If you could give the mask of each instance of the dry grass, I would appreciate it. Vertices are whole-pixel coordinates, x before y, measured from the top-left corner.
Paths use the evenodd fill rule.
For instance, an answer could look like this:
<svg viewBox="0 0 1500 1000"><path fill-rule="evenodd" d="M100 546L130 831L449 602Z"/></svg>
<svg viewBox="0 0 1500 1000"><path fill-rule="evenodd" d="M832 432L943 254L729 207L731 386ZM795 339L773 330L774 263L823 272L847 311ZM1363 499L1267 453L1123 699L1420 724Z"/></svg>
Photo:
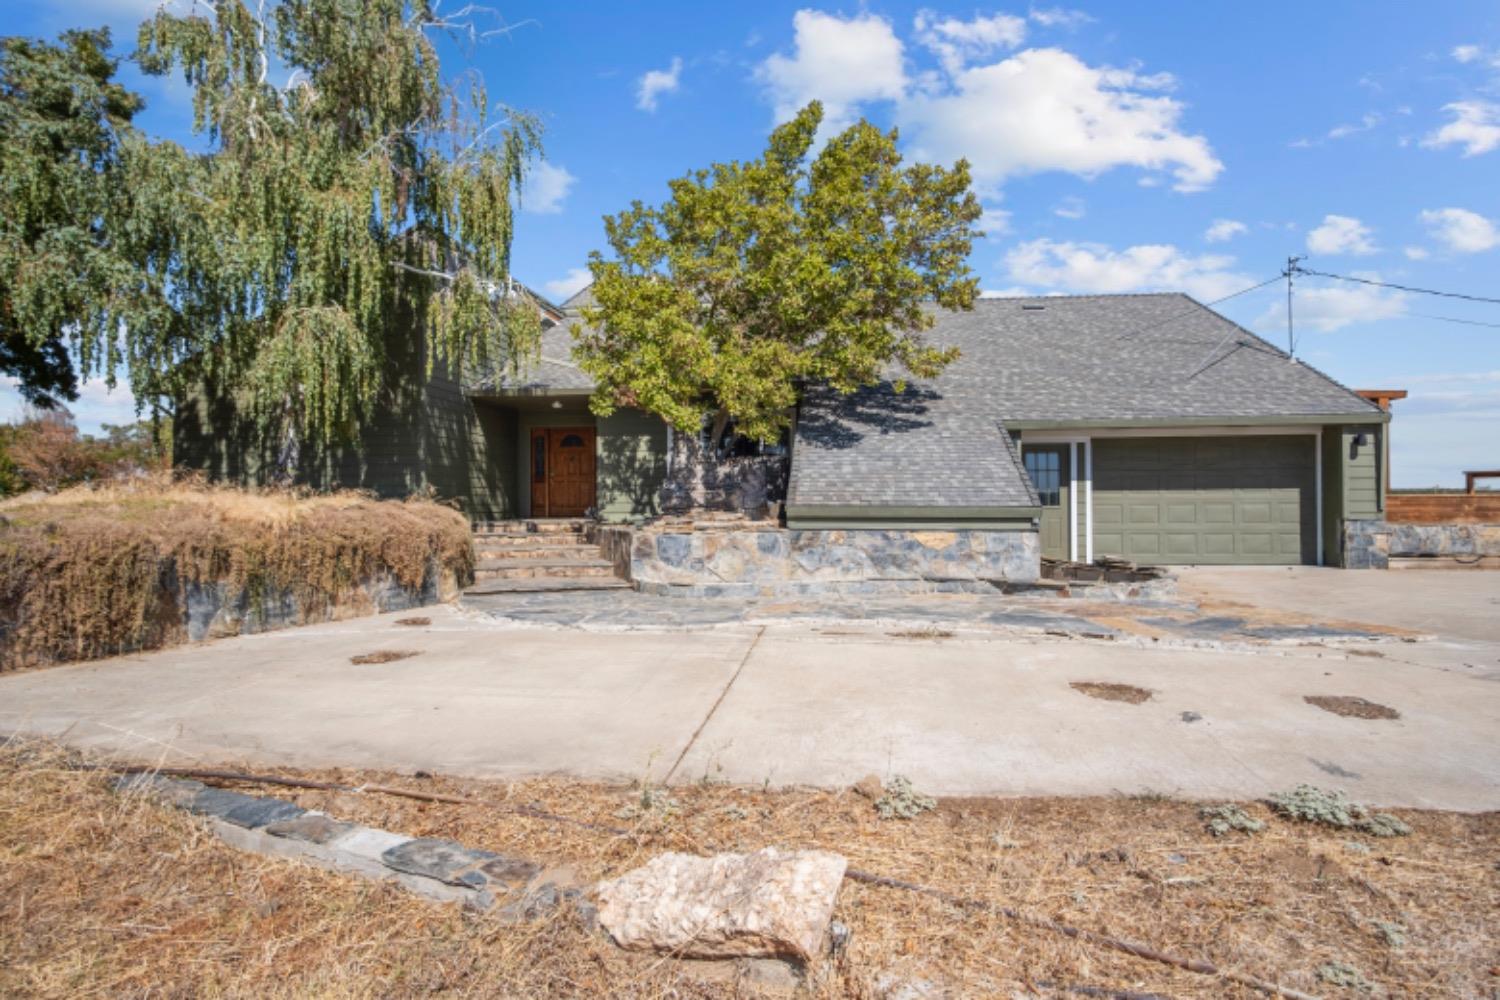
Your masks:
<svg viewBox="0 0 1500 1000"><path fill-rule="evenodd" d="M1393 708L1355 696L1319 696L1304 696L1304 702L1336 715L1353 718L1391 720L1400 718L1400 713Z"/></svg>
<svg viewBox="0 0 1500 1000"><path fill-rule="evenodd" d="M1489 996L1498 984L1494 943L1500 933L1500 815L1402 812L1414 836L1353 847L1349 835L1280 821L1259 805L1246 808L1268 824L1262 835L1211 838L1192 804L1148 799L950 799L912 822L879 822L869 801L847 792L760 791L707 784L671 789L674 808L624 822L618 814L641 797L640 790L557 779L491 783L368 772L282 770L285 775L397 785L485 799L490 805L457 805L335 792L298 793L299 804L365 823L576 867L585 879L618 874L667 849L707 853L773 845L839 850L858 868L923 883L1256 974L1323 996L1356 995L1318 980L1320 966L1343 962L1388 996ZM350 878L233 851L212 839L190 817L108 793L103 775L72 770L65 754L27 743L0 752L0 994L36 996L308 996L709 997L754 995L750 988L707 978L699 966L624 955L564 920L516 929ZM908 892L846 882L835 915L854 931L846 956L814 973L810 992L817 997L870 997L883 970L941 980L958 996L1066 996L1039 983L1149 991L1175 997L1249 997L1244 988L1096 948ZM514 814L523 804L604 826L632 828L628 837Z"/></svg>
<svg viewBox="0 0 1500 1000"><path fill-rule="evenodd" d="M371 610L359 584L387 574L406 589L419 589L431 573L449 574L460 584L472 577L473 558L468 525L458 512L428 501L380 501L359 493L308 495L284 491L254 491L164 480L146 480L94 488L78 488L51 495L28 495L0 503L0 669L95 657L172 644L184 638L184 591L193 586L222 586L232 600L243 596L249 614L294 603L301 621L321 620L347 608L359 612Z"/></svg>
<svg viewBox="0 0 1500 1000"><path fill-rule="evenodd" d="M380 664L398 661L420 655L420 650L381 650L374 652L354 655L349 658L351 664L360 665Z"/></svg>
<svg viewBox="0 0 1500 1000"><path fill-rule="evenodd" d="M1123 702L1131 704L1140 704L1152 698L1152 692L1136 686L1110 682L1074 682L1069 685L1075 690L1095 699Z"/></svg>

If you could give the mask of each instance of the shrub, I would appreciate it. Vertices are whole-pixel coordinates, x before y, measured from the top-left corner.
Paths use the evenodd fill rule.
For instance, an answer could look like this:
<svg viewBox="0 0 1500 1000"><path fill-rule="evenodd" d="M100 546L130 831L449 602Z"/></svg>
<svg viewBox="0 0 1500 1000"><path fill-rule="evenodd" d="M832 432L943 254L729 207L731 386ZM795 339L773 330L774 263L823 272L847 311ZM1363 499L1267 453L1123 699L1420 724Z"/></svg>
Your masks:
<svg viewBox="0 0 1500 1000"><path fill-rule="evenodd" d="M1253 835L1263 830L1265 826L1263 822L1252 817L1239 806L1232 804L1226 804L1214 807L1202 807L1198 813L1206 822L1206 829L1215 837L1225 836L1234 830Z"/></svg>
<svg viewBox="0 0 1500 1000"><path fill-rule="evenodd" d="M80 487L42 498L22 497L0 504L0 669L109 655L171 644L186 637L186 593L194 586L222 586L227 598L243 600L253 617L266 607L293 604L301 621L327 620L352 601L370 611L369 600L356 592L362 582L387 575L406 590L420 590L434 569L464 584L473 577L473 554L468 525L461 513L426 500L380 501L356 492L313 496L273 491L249 491L156 479L95 489Z"/></svg>
<svg viewBox="0 0 1500 1000"><path fill-rule="evenodd" d="M1376 837L1404 836L1411 833L1411 828L1399 819L1388 814L1373 813L1365 806L1350 801L1343 791L1327 791L1305 784L1300 784L1290 791L1271 796L1268 802L1276 812L1286 818L1304 822L1311 822L1341 829L1355 829Z"/></svg>
<svg viewBox="0 0 1500 1000"><path fill-rule="evenodd" d="M873 803L878 815L883 819L912 819L924 811L936 809L936 799L916 792L909 779L904 776L895 775L885 787L885 794Z"/></svg>

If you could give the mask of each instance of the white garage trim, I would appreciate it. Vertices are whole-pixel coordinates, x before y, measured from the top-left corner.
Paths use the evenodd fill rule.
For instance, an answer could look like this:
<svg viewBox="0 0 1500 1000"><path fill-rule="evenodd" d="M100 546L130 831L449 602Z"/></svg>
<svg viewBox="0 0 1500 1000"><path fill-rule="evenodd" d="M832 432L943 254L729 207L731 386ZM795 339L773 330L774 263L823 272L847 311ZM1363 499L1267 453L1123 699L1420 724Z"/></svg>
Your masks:
<svg viewBox="0 0 1500 1000"><path fill-rule="evenodd" d="M1078 443L1076 440L1069 442L1069 458L1070 478L1069 501L1069 559L1074 562L1078 560Z"/></svg>
<svg viewBox="0 0 1500 1000"><path fill-rule="evenodd" d="M1325 562L1324 549L1324 524L1323 477L1323 430L1320 426L1316 431L1314 448L1316 528L1316 565L1323 566Z"/></svg>

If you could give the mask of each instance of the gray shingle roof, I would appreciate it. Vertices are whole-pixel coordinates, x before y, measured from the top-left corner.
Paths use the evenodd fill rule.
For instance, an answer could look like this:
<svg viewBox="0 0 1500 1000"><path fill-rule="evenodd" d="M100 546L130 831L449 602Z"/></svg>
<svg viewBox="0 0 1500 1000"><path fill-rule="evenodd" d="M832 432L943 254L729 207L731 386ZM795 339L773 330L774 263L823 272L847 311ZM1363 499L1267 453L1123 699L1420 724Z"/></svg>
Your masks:
<svg viewBox="0 0 1500 1000"><path fill-rule="evenodd" d="M825 388L809 389L800 408L787 501L789 506L916 507L1032 507L1038 503L1028 478L1021 469L1008 432L1003 428L995 401L961 386L946 386L940 380L926 384L908 384L899 394L889 382L844 396Z"/></svg>
<svg viewBox="0 0 1500 1000"><path fill-rule="evenodd" d="M542 332L539 359L535 360L522 372L521 377L501 376L501 378L473 376L466 380L465 388L468 392L480 395L495 393L533 393L591 391L594 387L593 380L580 369L572 359L573 336L571 330L578 319L573 315Z"/></svg>
<svg viewBox="0 0 1500 1000"><path fill-rule="evenodd" d="M934 345L959 347L962 356L937 379L910 385L904 399L884 385L843 399L828 391L808 392L800 414L788 500L789 506L1013 506L1037 502L1003 425L1027 422L1198 421L1367 414L1377 418L1379 408L1185 295L1159 294L980 300L971 312L942 312L928 338Z"/></svg>
<svg viewBox="0 0 1500 1000"><path fill-rule="evenodd" d="M1003 419L1011 421L1069 421L1154 420L1377 414L1378 408L1324 375L1183 294L1146 294L980 300L970 313L943 313L928 336L933 344L958 346L963 355L936 383L994 396Z"/></svg>

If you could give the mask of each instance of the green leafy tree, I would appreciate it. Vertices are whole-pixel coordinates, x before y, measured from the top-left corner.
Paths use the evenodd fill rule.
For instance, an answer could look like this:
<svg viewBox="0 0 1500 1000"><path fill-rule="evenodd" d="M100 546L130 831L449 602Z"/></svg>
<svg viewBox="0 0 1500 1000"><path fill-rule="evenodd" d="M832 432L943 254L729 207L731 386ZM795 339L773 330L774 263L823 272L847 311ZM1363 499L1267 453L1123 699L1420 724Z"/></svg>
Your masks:
<svg viewBox="0 0 1500 1000"><path fill-rule="evenodd" d="M714 441L730 420L746 436L772 438L787 425L802 382L821 381L844 393L878 382L894 362L919 379L934 376L957 356L956 350L930 345L922 335L935 322L927 305L971 309L979 284L966 265L980 211L964 160L950 168L918 163L903 165L894 131L886 133L861 120L811 155L823 110L816 101L773 132L761 159L715 164L670 182L671 198L657 208L637 203L604 221L613 258L590 254L595 307L586 310L578 344L580 363L599 385L590 405L600 416L626 405L655 412L682 430L697 431L706 411L715 414Z"/></svg>
<svg viewBox="0 0 1500 1000"><path fill-rule="evenodd" d="M160 12L141 29L139 60L148 73L181 69L194 91L195 125L213 148L204 156L162 147L131 179L144 197L130 216L136 225L149 220L165 232L142 248L180 322L174 332L141 331L132 348L147 374L200 370L221 387L247 385L263 425L284 434L281 466L291 471L303 437L324 441L348 435L380 400L386 379L385 356L395 338L425 336L428 367L512 368L535 351L540 332L536 309L510 281L513 206L528 160L539 151L539 128L529 116L494 110L478 82L463 94L443 78L431 32L470 27L445 22L428 0L283 0L271 9L234 0L215 0L208 14Z"/></svg>
<svg viewBox="0 0 1500 1000"><path fill-rule="evenodd" d="M113 80L118 61L109 57L108 31L67 31L57 46L16 37L0 39L0 206L0 371L18 378L20 393L30 404L47 409L77 397L77 377L70 348L105 345L140 274L105 228L122 168L122 147L142 100Z"/></svg>
<svg viewBox="0 0 1500 1000"><path fill-rule="evenodd" d="M493 107L479 82L462 90L443 77L434 36L474 29L442 19L431 0L212 0L178 15L163 9L141 27L136 61L150 74L181 72L194 94L195 149L149 139L127 124L139 101L110 87L106 34L67 36L62 50L9 40L9 52L45 56L34 76L61 95L51 103L92 99L51 130L52 143L3 135L7 196L17 195L34 234L0 250L0 307L15 315L0 332L20 331L21 347L45 352L64 335L83 372L111 379L123 370L138 401L149 405L200 389L236 396L266 435L279 442L282 475L296 472L301 445L349 438L411 373L386 360L423 351L429 371L516 368L537 350L538 312L509 277L514 204L528 164L539 152L539 128L531 117ZM25 120L44 118L7 92L6 115ZM109 250L92 271L71 264L91 246ZM13 171L10 148L18 142L43 149ZM75 49L84 54L85 73L65 71ZM32 181L55 163L51 188ZM71 202L78 221L59 210Z"/></svg>

